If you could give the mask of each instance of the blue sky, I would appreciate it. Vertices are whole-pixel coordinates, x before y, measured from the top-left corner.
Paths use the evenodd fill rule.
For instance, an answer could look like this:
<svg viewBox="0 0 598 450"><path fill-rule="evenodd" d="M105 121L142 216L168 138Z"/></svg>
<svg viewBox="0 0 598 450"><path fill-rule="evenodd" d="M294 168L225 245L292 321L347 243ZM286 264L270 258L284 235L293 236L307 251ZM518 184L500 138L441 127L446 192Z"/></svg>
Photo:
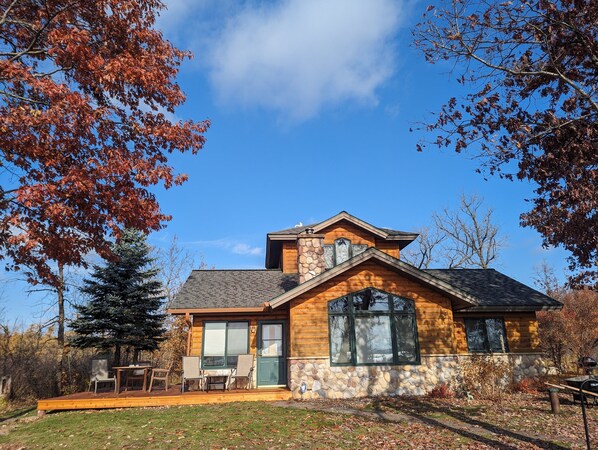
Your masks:
<svg viewBox="0 0 598 450"><path fill-rule="evenodd" d="M519 214L527 210L533 187L527 183L488 178L474 172L480 162L470 155L432 148L418 154L415 144L427 135L408 130L430 117L449 97L461 94L450 64L429 65L412 44L410 28L418 21L427 3L390 0L288 0L284 1L170 0L158 23L167 38L180 48L191 50L195 57L182 65L179 81L188 98L186 104L175 112L178 119L212 120L204 150L197 155L173 155L172 162L178 171L189 175L187 184L167 191L154 189L164 211L174 217L165 229L150 236L150 243L164 247L174 235L196 257L217 268L264 268L265 233L303 223L318 222L344 210L374 225L410 231L430 223L432 212L457 205L460 195L479 194L495 212L495 218L508 242L495 268L531 286L535 268L545 260L561 274L566 264L564 250L542 249L540 237L535 231L519 227ZM26 295L27 286L17 281L18 275L4 275L5 287L0 299L5 318L33 322L49 316L40 293Z"/></svg>

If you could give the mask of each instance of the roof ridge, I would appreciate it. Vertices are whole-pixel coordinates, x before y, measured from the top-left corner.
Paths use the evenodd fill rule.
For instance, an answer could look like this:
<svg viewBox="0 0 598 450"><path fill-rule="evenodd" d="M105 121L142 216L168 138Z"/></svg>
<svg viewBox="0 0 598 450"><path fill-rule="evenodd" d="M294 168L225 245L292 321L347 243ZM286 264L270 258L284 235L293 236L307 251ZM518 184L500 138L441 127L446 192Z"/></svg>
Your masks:
<svg viewBox="0 0 598 450"><path fill-rule="evenodd" d="M431 271L435 270L442 271L465 271L463 270L472 271L497 271L497 269L493 268L485 268L487 269L481 268L429 268L425 269L421 269L419 270L427 271Z"/></svg>
<svg viewBox="0 0 598 450"><path fill-rule="evenodd" d="M192 272L208 272L229 271L251 271L272 272L279 272L283 273L281 269L277 269L257 268L242 268L238 269L192 269Z"/></svg>
<svg viewBox="0 0 598 450"><path fill-rule="evenodd" d="M292 234L293 230L304 230L308 228L313 228L318 226L335 218L339 220L354 220L362 223L372 228L385 232L397 233L407 235L416 235L418 233L399 230L395 228L376 226L344 210L328 218L321 221L308 224L297 225L280 230L270 232L266 233L269 235L286 234ZM342 217L347 216L349 217Z"/></svg>

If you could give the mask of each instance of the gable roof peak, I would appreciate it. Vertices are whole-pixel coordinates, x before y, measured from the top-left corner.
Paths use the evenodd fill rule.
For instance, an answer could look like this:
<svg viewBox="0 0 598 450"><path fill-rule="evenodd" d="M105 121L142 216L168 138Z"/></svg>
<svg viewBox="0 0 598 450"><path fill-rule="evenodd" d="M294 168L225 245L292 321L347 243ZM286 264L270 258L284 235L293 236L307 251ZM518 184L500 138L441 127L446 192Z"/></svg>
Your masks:
<svg viewBox="0 0 598 450"><path fill-rule="evenodd" d="M289 240L308 229L313 229L316 233L327 227L336 223L342 220L346 220L384 239L397 239L404 240L408 239L413 240L419 235L416 233L408 232L374 226L367 222L351 214L342 209L338 214L318 223L306 224L301 223L293 227L268 233L268 238L282 238L287 237Z"/></svg>
<svg viewBox="0 0 598 450"><path fill-rule="evenodd" d="M272 232L267 234L266 256L266 268L277 268L280 264L280 255L282 247L282 241L295 241L299 235L311 228L316 235L326 228L339 222L345 220L382 240L391 241L396 241L401 249L408 245L418 237L417 233L401 231L388 228L377 227L341 209L339 213L323 221L316 223L303 225Z"/></svg>
<svg viewBox="0 0 598 450"><path fill-rule="evenodd" d="M451 285L443 280L416 268L405 262L395 258L373 247L372 247L363 252L309 280L299 284L294 288L272 299L269 303L270 306L275 308L291 300L301 294L369 260L374 260L386 265L405 276L423 283L446 294L453 299L458 306L463 307L469 307L478 305L477 299L472 295L464 290Z"/></svg>

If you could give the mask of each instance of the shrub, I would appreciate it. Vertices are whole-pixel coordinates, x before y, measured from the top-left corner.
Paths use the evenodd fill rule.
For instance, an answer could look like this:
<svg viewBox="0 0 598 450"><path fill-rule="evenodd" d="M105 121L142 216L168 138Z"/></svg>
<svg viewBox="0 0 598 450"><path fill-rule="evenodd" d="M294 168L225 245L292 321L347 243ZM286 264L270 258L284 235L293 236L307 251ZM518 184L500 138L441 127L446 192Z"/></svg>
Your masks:
<svg viewBox="0 0 598 450"><path fill-rule="evenodd" d="M508 361L496 358L491 354L474 354L464 361L461 366L460 380L462 389L466 395L470 395L476 398L500 400L508 389L509 383L512 377L512 368Z"/></svg>
<svg viewBox="0 0 598 450"><path fill-rule="evenodd" d="M538 391L544 387L542 380L535 378L527 378L523 378L518 381L511 383L511 389L513 392L528 393L533 393Z"/></svg>
<svg viewBox="0 0 598 450"><path fill-rule="evenodd" d="M440 383L433 388L427 395L431 398L435 398L446 399L454 397L454 393L448 384Z"/></svg>
<svg viewBox="0 0 598 450"><path fill-rule="evenodd" d="M86 350L68 349L65 365L59 379L60 367L60 350L52 328L43 330L40 326L32 325L27 328L18 325L10 326L6 324L0 323L0 375L11 376L12 380L9 401L23 403L31 402L37 399L59 395L59 383L63 389L63 393L72 393L86 389L89 378L90 362L93 352Z"/></svg>

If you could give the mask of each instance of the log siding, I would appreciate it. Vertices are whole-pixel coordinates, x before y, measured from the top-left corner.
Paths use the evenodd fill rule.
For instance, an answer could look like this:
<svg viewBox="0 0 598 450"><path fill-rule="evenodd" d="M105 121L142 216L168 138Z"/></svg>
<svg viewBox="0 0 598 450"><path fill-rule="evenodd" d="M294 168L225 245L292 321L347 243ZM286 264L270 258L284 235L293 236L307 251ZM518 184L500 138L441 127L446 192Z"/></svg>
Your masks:
<svg viewBox="0 0 598 450"><path fill-rule="evenodd" d="M366 288L371 287L400 296L414 300L420 348L420 354L449 354L454 352L453 337L453 316L449 299L434 291L406 278L383 266L374 262L369 262L352 269L332 279L291 301L290 312L290 357L303 357L329 354L328 314L327 307L329 301Z"/></svg>
<svg viewBox="0 0 598 450"><path fill-rule="evenodd" d="M454 315L454 327L455 345L456 353L463 354L469 353L467 344L464 318L503 318L506 331L509 352L514 353L523 353L536 352L540 351L540 345L538 333L538 323L534 312L508 313L460 313L456 312Z"/></svg>

